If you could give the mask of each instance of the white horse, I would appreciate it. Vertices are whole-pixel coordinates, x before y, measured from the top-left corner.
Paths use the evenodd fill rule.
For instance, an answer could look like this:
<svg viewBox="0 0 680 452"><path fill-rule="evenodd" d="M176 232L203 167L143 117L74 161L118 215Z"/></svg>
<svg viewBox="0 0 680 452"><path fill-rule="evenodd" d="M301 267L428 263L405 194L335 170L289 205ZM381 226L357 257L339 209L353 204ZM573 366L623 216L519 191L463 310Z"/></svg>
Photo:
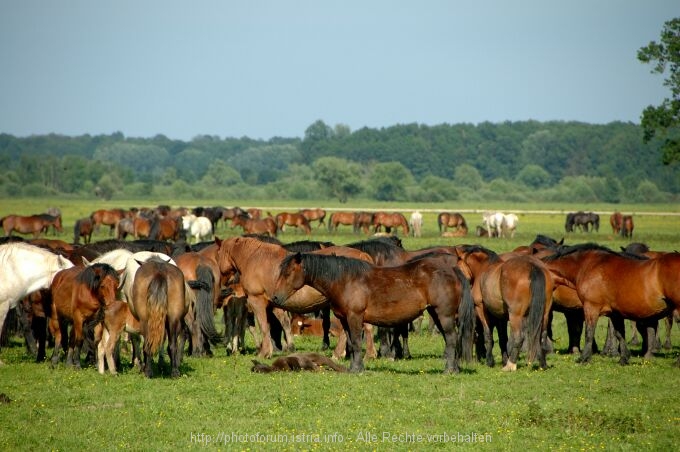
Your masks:
<svg viewBox="0 0 680 452"><path fill-rule="evenodd" d="M27 295L40 289L49 288L56 273L60 271L75 266L72 262L60 255L33 245L21 242L10 242L0 246L0 332L10 308L16 307L19 300ZM0 359L0 365L4 364Z"/></svg>
<svg viewBox="0 0 680 452"><path fill-rule="evenodd" d="M489 234L489 237L501 237L501 230L503 222L505 215L500 212L484 212L482 217L485 227Z"/></svg>
<svg viewBox="0 0 680 452"><path fill-rule="evenodd" d="M195 237L197 243L211 238L213 231L211 221L206 217L198 217L192 214L182 216L183 228L188 231L189 236Z"/></svg>
<svg viewBox="0 0 680 452"><path fill-rule="evenodd" d="M509 233L510 238L514 238L515 231L518 223L518 216L512 213L504 215L503 223L501 227L503 234L507 239Z"/></svg>
<svg viewBox="0 0 680 452"><path fill-rule="evenodd" d="M422 214L418 211L414 211L411 215L409 221L409 225L411 226L412 232L414 237L421 237L423 223L423 219Z"/></svg>

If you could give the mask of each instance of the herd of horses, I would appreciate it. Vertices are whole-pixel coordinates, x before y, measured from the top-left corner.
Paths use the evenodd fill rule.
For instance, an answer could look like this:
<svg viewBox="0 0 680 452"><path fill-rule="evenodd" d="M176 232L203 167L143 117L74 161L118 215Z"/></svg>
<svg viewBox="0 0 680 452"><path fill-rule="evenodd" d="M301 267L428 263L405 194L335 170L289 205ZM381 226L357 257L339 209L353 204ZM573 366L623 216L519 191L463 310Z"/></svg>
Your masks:
<svg viewBox="0 0 680 452"><path fill-rule="evenodd" d="M570 352L580 352L579 362L588 362L597 346L594 342L595 325L601 315L611 320L611 347L617 348L622 365L631 356L625 341L624 320L634 321L643 338L643 349L649 357L656 341L658 321L680 313L680 252L655 252L636 246L619 252L589 243L568 246L540 234L533 242L501 255L481 245L445 245L407 251L396 236L378 236L347 244L302 240L285 244L264 229L221 240L212 234L218 221L231 219L233 228L249 221L270 219L276 230L317 222L323 226L325 214L317 209L298 213L306 222L300 223L288 214L273 216L237 208L212 212L158 207L145 215L153 223L166 218L185 232L202 217L211 225L210 240L199 232L193 245L173 234L161 240L134 233L136 240L111 239L72 245L56 240L36 244L7 239L0 246L0 261L6 270L0 273L0 330L10 309L17 306L27 345L39 361L45 359L45 342L51 334L54 345L50 364L57 366L63 352L69 365L80 367L83 344L88 344L100 372L117 372L117 345L126 332L132 342L133 360L151 378L153 360L167 340L172 376L178 377L186 340L189 354L212 355L211 347L224 342L229 353L243 352L249 312L260 331L253 330L259 357L271 357L276 346L289 351L294 348L291 315L320 315L324 348L330 346L331 312L341 327L334 357L349 356L351 372L363 371L364 343L367 357L376 356L373 326L378 327L380 355L409 356L408 341L409 324L426 313L444 341L444 372L459 373L461 363L477 358L493 367L494 329L497 333L504 371L515 371L524 343L527 362L547 368L546 355L551 348L550 322L554 311L563 313L567 320ZM515 214L484 213L483 220L490 237L510 236L518 223ZM416 223L422 226L422 217L374 213L366 227L402 228L406 235ZM94 229L107 225L111 236L124 220L145 217L118 209L94 212L89 218ZM468 231L463 217L442 212L437 220L442 233L448 227ZM224 311L225 333L218 332L213 321L218 308ZM612 226L627 228L624 215L612 217ZM2 218L3 223L18 225L14 215ZM334 212L328 220L329 229L339 219ZM353 212L350 224L354 227L360 212ZM580 345L585 328L585 346Z"/></svg>
<svg viewBox="0 0 680 452"><path fill-rule="evenodd" d="M567 213L565 223L565 232L574 232L578 230L582 232L599 232L600 217L597 213L591 212L578 211ZM617 211L610 215L610 223L613 235L620 235L627 238L632 239L634 227L633 215L625 215Z"/></svg>

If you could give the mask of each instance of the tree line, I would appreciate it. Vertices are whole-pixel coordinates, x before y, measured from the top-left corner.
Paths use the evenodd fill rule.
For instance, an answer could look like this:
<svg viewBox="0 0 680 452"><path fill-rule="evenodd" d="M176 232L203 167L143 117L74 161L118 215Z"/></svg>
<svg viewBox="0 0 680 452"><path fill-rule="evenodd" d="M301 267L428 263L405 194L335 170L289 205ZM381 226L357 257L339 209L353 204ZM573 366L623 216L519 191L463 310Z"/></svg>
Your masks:
<svg viewBox="0 0 680 452"><path fill-rule="evenodd" d="M680 198L679 162L663 163L659 155L659 142L654 139L643 141L643 127L632 123L616 122L600 125L577 122L549 122L527 121L498 123L425 125L419 124L401 124L383 128L364 128L354 131L342 124L331 126L319 119L306 129L303 138L274 137L268 140L198 136L189 141L171 139L163 135L147 138L126 137L119 132L108 135L63 136L55 134L23 137L0 133L0 197L59 195L111 198L155 196L171 198L280 199L338 199L344 202L357 197L386 201L408 201L431 202L463 200L467 201L620 202L669 202Z"/></svg>

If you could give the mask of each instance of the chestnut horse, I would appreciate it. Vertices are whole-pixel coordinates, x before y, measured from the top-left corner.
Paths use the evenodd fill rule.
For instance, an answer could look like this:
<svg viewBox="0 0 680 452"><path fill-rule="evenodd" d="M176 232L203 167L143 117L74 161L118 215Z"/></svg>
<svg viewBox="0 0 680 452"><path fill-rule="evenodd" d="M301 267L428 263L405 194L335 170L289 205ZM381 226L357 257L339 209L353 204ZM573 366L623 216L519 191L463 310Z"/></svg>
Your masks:
<svg viewBox="0 0 680 452"><path fill-rule="evenodd" d="M633 215L623 215L622 218L621 235L627 238L632 239L634 226L633 219Z"/></svg>
<svg viewBox="0 0 680 452"><path fill-rule="evenodd" d="M49 328L54 338L55 345L51 360L52 367L56 366L60 357L60 347L67 351L66 363L80 369L80 351L84 338L84 329L88 326L93 327L104 320L105 310L116 298L116 294L120 281L119 274L112 266L102 263L96 263L85 267L74 267L61 271L55 276L50 289L51 303L52 308L49 323ZM68 323L72 323L72 330L67 347Z"/></svg>
<svg viewBox="0 0 680 452"><path fill-rule="evenodd" d="M410 231L408 223L404 215L398 212L391 213L381 212L376 212L373 216L373 222L374 232L378 232L382 226L388 229L401 227L404 236L408 236Z"/></svg>
<svg viewBox="0 0 680 452"><path fill-rule="evenodd" d="M2 226L6 236L10 236L13 231L23 234L32 234L35 239L43 232L47 232L48 226L52 226L60 232L62 232L61 216L56 217L48 214L40 214L36 215L25 216L15 215L8 215L0 219L0 225Z"/></svg>
<svg viewBox="0 0 680 452"><path fill-rule="evenodd" d="M85 244L89 244L94 230L94 225L90 217L87 217L76 220L74 227L74 238L73 243L78 245L81 237L84 239Z"/></svg>
<svg viewBox="0 0 680 452"><path fill-rule="evenodd" d="M466 221L463 216L459 213L455 212L442 212L438 214L437 223L439 228L439 232L442 233L446 232L448 228L453 228L457 231L462 231L467 235L468 227Z"/></svg>
<svg viewBox="0 0 680 452"><path fill-rule="evenodd" d="M275 215L275 221L278 229L283 232L285 226L290 226L302 229L306 235L311 235L311 228L308 219L301 213L291 213L283 212Z"/></svg>
<svg viewBox="0 0 680 452"><path fill-rule="evenodd" d="M474 326L474 306L468 281L455 266L455 257L447 255L418 259L402 266L388 267L379 267L361 260L332 255L324 255L309 253L295 253L285 257L281 263L272 302L285 308L290 296L306 284L320 291L328 299L335 314L341 321L348 336L351 354L351 371L360 372L364 368L361 355L361 331L364 322L380 326L393 326L410 322L428 310L445 340L445 372L459 372L459 348L466 360L470 360Z"/></svg>
<svg viewBox="0 0 680 452"><path fill-rule="evenodd" d="M254 219L244 215L240 215L233 218L232 223L232 229L237 226L239 226L243 228L244 233L249 234L266 234L272 237L276 237L278 228L276 222L270 217L262 219Z"/></svg>
<svg viewBox="0 0 680 452"><path fill-rule="evenodd" d="M625 341L624 319L634 320L642 324L657 321L680 307L680 283L677 276L680 272L680 252L668 253L654 259L641 259L618 253L598 245L588 243L564 248L553 255L543 258L549 268L557 270L574 285L579 298L583 304L586 328L586 340L579 361L587 362L591 359L594 334L597 322L601 314L610 317L619 343L621 364L627 364L630 354Z"/></svg>
<svg viewBox="0 0 680 452"><path fill-rule="evenodd" d="M180 376L179 367L181 363L183 350L181 338L183 329L185 325L184 319L189 309L192 296L187 289L182 271L176 266L156 257L152 257L141 264L135 275L132 290L132 301L129 306L132 314L140 323L140 329L144 339L144 373L149 378L153 376L152 365L152 360L161 347L167 333L168 341L168 351L171 362L171 376L175 378Z"/></svg>
<svg viewBox="0 0 680 452"><path fill-rule="evenodd" d="M314 221L318 221L318 227L325 225L325 221L326 211L320 208L314 208L312 209L302 209L298 212L303 215L308 221L310 223Z"/></svg>
<svg viewBox="0 0 680 452"><path fill-rule="evenodd" d="M614 235L618 235L622 232L621 231L623 220L623 215L619 212L618 211L613 213L610 217L610 224L612 228L612 232Z"/></svg>
<svg viewBox="0 0 680 452"><path fill-rule="evenodd" d="M94 230L98 232L100 225L106 225L110 226L109 235L112 235L115 227L118 222L124 218L133 218L133 213L127 210L116 208L110 210L104 209L100 209L93 212L90 217L94 225Z"/></svg>
<svg viewBox="0 0 680 452"><path fill-rule="evenodd" d="M328 223L328 227L329 231L337 231L338 225L349 225L354 227L356 212L333 212ZM356 228L354 228L354 232L356 232Z"/></svg>

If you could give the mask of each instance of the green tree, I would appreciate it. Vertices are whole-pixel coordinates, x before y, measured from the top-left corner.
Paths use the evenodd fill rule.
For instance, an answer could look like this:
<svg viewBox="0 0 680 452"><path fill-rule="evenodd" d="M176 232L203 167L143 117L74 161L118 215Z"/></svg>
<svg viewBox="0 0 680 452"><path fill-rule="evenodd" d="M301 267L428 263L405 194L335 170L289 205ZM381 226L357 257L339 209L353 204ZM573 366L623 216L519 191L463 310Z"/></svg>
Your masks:
<svg viewBox="0 0 680 452"><path fill-rule="evenodd" d="M653 64L652 73L663 74L668 70L668 75L663 84L671 90L671 97L666 99L658 106L649 106L643 111L641 123L644 131L643 140L648 143L658 132L664 138L661 146L663 163L668 164L680 160L680 18L675 18L665 23L661 35L660 42L652 41L646 46L639 49L637 56L642 63Z"/></svg>
<svg viewBox="0 0 680 452"><path fill-rule="evenodd" d="M313 163L313 168L315 172L315 178L319 184L326 189L330 196L337 198L343 203L348 201L349 197L355 195L361 191L360 169L359 165L349 162L346 160L334 157L321 157Z"/></svg>
<svg viewBox="0 0 680 452"><path fill-rule="evenodd" d="M516 178L517 181L531 188L542 188L547 186L551 179L550 174L544 169L541 166L533 164L528 164L519 172Z"/></svg>
<svg viewBox="0 0 680 452"><path fill-rule="evenodd" d="M483 184L483 180L478 170L474 167L468 164L463 164L456 167L454 171L454 180L457 186L464 187L474 190L482 188Z"/></svg>
<svg viewBox="0 0 680 452"><path fill-rule="evenodd" d="M411 173L405 166L398 162L377 163L373 170L370 184L375 198L381 201L400 201L406 199L406 188L414 184L414 179Z"/></svg>

